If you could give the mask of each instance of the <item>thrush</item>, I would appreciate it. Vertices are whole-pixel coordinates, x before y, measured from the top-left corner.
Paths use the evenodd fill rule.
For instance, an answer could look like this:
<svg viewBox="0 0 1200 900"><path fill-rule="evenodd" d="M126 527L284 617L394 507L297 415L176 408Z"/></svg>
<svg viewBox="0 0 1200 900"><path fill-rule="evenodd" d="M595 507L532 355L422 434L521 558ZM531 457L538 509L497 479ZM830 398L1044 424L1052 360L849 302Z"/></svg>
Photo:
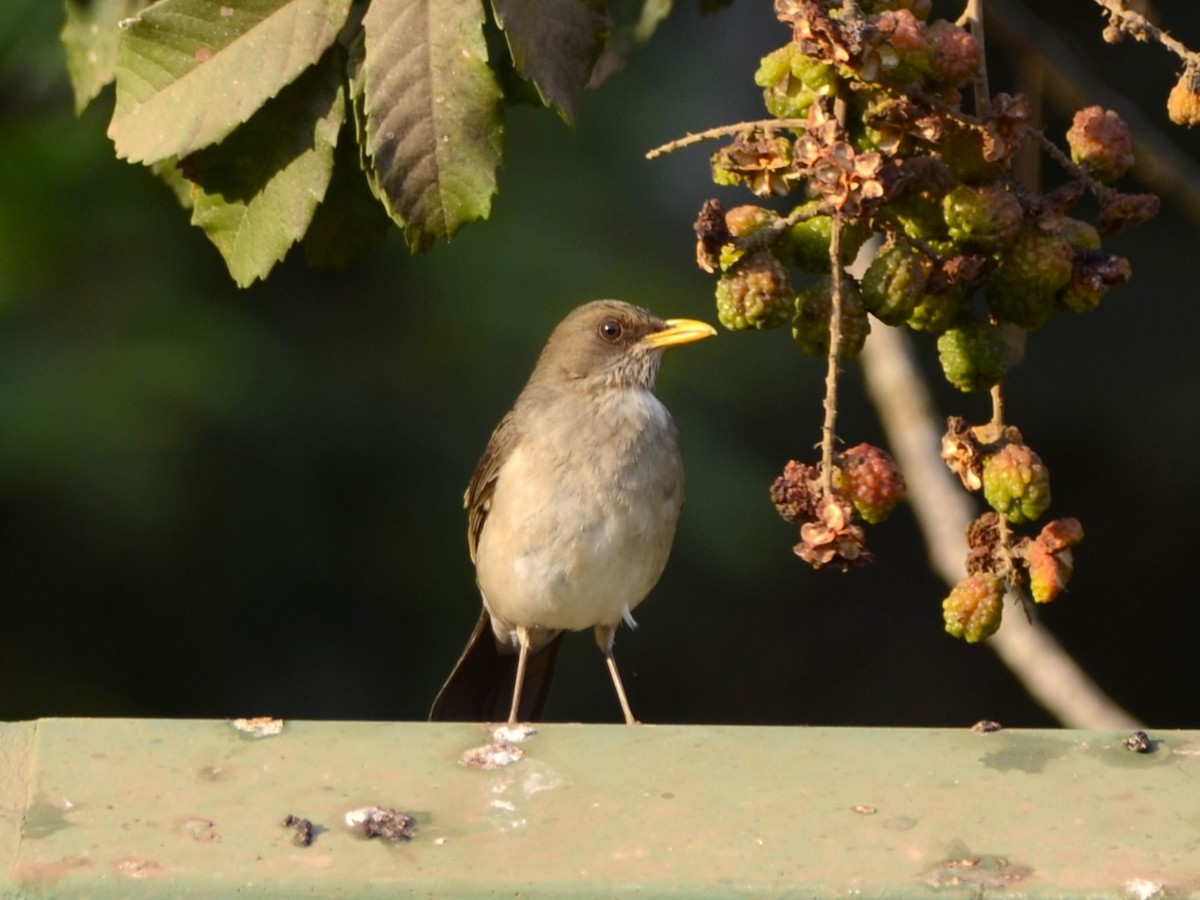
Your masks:
<svg viewBox="0 0 1200 900"><path fill-rule="evenodd" d="M684 495L684 474L675 423L653 392L663 349L716 335L713 326L691 319L660 319L644 309L616 300L598 300L575 309L554 329L524 389L494 431L467 487L468 543L483 604L482 613L457 664L432 705L430 720L535 721L543 715L563 634L593 628L627 724L635 721L613 654L614 633L622 620L633 626L632 612L657 583L669 556Z"/></svg>

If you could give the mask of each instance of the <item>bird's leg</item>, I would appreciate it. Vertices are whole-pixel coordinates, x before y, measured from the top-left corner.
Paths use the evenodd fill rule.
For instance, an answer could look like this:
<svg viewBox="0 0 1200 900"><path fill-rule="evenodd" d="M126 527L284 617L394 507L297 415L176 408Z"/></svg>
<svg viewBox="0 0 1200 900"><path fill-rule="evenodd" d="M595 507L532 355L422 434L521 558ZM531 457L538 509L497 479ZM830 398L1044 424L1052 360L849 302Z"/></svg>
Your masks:
<svg viewBox="0 0 1200 900"><path fill-rule="evenodd" d="M639 724L632 712L615 660L613 649L615 626L597 625L595 629L596 640L605 657L608 667L627 725Z"/></svg>
<svg viewBox="0 0 1200 900"><path fill-rule="evenodd" d="M519 652L512 699L508 721L510 725L517 723L521 697L524 682L531 639L529 628L522 626L517 626L516 630L519 644Z"/></svg>

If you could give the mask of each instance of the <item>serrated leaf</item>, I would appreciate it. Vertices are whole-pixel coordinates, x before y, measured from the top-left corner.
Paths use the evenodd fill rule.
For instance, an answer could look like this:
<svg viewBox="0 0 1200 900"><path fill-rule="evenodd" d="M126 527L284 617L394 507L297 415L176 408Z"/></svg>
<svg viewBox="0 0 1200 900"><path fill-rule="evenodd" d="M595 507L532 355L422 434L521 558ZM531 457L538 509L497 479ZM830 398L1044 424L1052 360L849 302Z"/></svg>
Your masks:
<svg viewBox="0 0 1200 900"><path fill-rule="evenodd" d="M489 215L502 150L503 126L500 114L501 93L489 65L482 30L484 15L481 0L373 0L364 18L365 43L363 108L366 118L366 145L378 190L382 193L389 212L403 227L410 249L422 249L435 239L449 240L463 225Z"/></svg>
<svg viewBox="0 0 1200 900"><path fill-rule="evenodd" d="M66 52L68 72L74 96L75 112L80 114L106 85L114 79L120 36L118 23L136 14L150 4L153 0L64 0L66 18L60 36Z"/></svg>
<svg viewBox="0 0 1200 900"><path fill-rule="evenodd" d="M361 165L353 122L348 120L343 124L335 153L333 174L324 198L315 213L303 241L305 257L309 266L342 268L384 242L392 224L383 207L373 193Z"/></svg>
<svg viewBox="0 0 1200 900"><path fill-rule="evenodd" d="M160 0L123 28L116 73L117 89L116 107L108 131L119 155L133 162L153 163L171 156L183 157L223 139L319 58L336 39L347 16L351 0Z"/></svg>
<svg viewBox="0 0 1200 900"><path fill-rule="evenodd" d="M495 17L505 34L514 64L522 76L532 81L546 106L555 106L569 123L574 121L581 96L589 81L593 67L603 48L610 28L604 0L491 0Z"/></svg>
<svg viewBox="0 0 1200 900"><path fill-rule="evenodd" d="M186 210L192 210L194 199L194 185L185 178L179 167L179 161L173 156L152 165L151 170L166 186L174 195L182 208Z"/></svg>
<svg viewBox="0 0 1200 900"><path fill-rule="evenodd" d="M347 79L352 119L355 131L356 144L360 165L364 172L369 187L375 197L382 203L386 204L385 194L379 182L368 147L368 127L365 109L365 37L361 29L351 36L346 46L347 58Z"/></svg>
<svg viewBox="0 0 1200 900"><path fill-rule="evenodd" d="M281 91L221 144L196 152L179 162L184 175L195 184L192 222L202 228L221 253L234 280L242 288L267 275L305 233L330 184L338 135L345 116L345 99L341 76L342 54L336 49L327 52L320 62Z"/></svg>

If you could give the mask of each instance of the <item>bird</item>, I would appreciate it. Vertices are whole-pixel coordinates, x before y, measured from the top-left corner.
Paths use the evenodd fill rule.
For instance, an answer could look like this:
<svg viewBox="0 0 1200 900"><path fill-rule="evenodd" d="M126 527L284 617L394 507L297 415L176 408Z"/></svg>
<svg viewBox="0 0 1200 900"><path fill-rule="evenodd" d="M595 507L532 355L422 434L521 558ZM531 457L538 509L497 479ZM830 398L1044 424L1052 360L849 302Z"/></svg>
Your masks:
<svg viewBox="0 0 1200 900"><path fill-rule="evenodd" d="M467 645L429 712L432 721L536 722L544 713L557 656L565 632L592 629L604 657L626 724L636 723L613 653L614 634L622 621L634 627L632 612L657 583L669 556L684 496L685 481L676 425L653 391L664 349L716 335L712 325L693 319L661 319L645 309L617 300L596 300L574 309L554 328L517 400L493 431L465 492L469 549L483 608Z"/></svg>

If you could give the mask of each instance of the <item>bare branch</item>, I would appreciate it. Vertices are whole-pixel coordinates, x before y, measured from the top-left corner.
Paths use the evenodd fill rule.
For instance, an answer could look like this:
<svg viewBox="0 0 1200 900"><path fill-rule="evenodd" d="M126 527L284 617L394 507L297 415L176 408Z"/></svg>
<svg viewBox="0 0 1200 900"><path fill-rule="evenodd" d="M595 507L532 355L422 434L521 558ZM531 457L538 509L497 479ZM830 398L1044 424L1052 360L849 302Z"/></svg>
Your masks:
<svg viewBox="0 0 1200 900"><path fill-rule="evenodd" d="M1200 68L1200 53L1193 51L1151 22L1142 14L1128 8L1123 0L1093 0L1108 13L1111 23L1122 33L1127 34L1142 42L1150 41L1157 42L1178 56L1191 69Z"/></svg>
<svg viewBox="0 0 1200 900"><path fill-rule="evenodd" d="M1070 113L1084 106L1095 104L1116 111L1126 123L1133 137L1136 162L1133 172L1148 188L1166 198L1194 221L1200 222L1200 165L1180 149L1142 111L1143 103L1136 102L1106 87L1095 75L1091 65L1041 21L1012 0L989 0L988 28L992 38L1013 49L1036 56L1044 67L1047 96L1060 110Z"/></svg>

